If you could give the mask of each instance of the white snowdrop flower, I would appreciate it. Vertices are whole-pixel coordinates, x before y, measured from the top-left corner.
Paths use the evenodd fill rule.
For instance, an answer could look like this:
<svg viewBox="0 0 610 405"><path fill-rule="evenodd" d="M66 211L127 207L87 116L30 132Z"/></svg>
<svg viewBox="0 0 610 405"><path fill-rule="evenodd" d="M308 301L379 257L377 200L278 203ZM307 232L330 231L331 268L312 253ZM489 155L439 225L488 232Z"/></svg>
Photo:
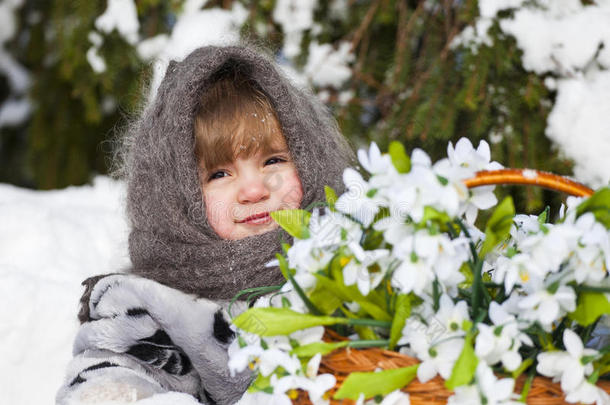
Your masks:
<svg viewBox="0 0 610 405"><path fill-rule="evenodd" d="M410 399L409 395L399 390L395 390L385 396L380 405L410 405Z"/></svg>
<svg viewBox="0 0 610 405"><path fill-rule="evenodd" d="M367 182L363 178L357 171L351 168L346 168L343 174L343 180L346 187L347 191L339 197L335 204L335 208L339 211L350 215L358 220L366 227L370 225L382 205L384 205L384 200L377 195L378 190L374 188Z"/></svg>
<svg viewBox="0 0 610 405"><path fill-rule="evenodd" d="M594 402L598 405L606 405L610 404L610 395L601 388L585 380L583 380L576 388L566 393L566 402L573 403L593 404Z"/></svg>
<svg viewBox="0 0 610 405"><path fill-rule="evenodd" d="M555 293L552 293L547 290L539 290L525 297L519 302L518 307L523 311L517 316L521 319L533 321L538 321L545 330L550 331L553 323L562 316L576 309L576 295L573 289L564 285L559 287Z"/></svg>
<svg viewBox="0 0 610 405"><path fill-rule="evenodd" d="M296 331L290 334L290 338L296 341L301 345L305 345L322 341L322 338L324 334L324 326L316 326L313 327Z"/></svg>
<svg viewBox="0 0 610 405"><path fill-rule="evenodd" d="M420 295L431 286L435 276L431 268L424 260L417 258L403 260L395 270L392 276L391 283L393 286L403 293L408 293L413 292L418 295Z"/></svg>
<svg viewBox="0 0 610 405"><path fill-rule="evenodd" d="M450 405L482 405L482 401L480 396L479 391L475 385L463 385L455 388L455 394L449 397L447 404Z"/></svg>
<svg viewBox="0 0 610 405"><path fill-rule="evenodd" d="M301 366L300 362L296 356L292 356L283 350L271 348L262 352L259 357L257 366L261 374L265 377L269 376L277 367L281 367L289 373L294 374Z"/></svg>
<svg viewBox="0 0 610 405"><path fill-rule="evenodd" d="M436 245L432 267L440 282L448 289L455 289L460 282L464 281L465 277L459 270L463 263L469 259L469 253L468 240L462 237L451 239L445 234L433 235L433 241Z"/></svg>
<svg viewBox="0 0 610 405"><path fill-rule="evenodd" d="M451 239L445 234L430 235L428 230L415 231L413 224L405 223L390 217L386 217L375 224L375 229L384 232L384 239L394 246L392 252L394 256L402 261L398 268L394 273L394 285L404 291L413 289L420 292L428 288L436 275L439 281L448 291L452 291L464 280L464 276L458 271L462 264L470 256L466 238Z"/></svg>
<svg viewBox="0 0 610 405"><path fill-rule="evenodd" d="M529 235L537 233L540 231L540 223L537 215L531 215L517 214L513 219L513 224L510 231L511 238L516 246L519 246L523 240L527 238Z"/></svg>
<svg viewBox="0 0 610 405"><path fill-rule="evenodd" d="M435 319L446 328L445 336L461 336L465 333L462 328L464 321L469 321L470 317L468 311L468 306L466 301L459 301L454 304L453 300L448 295L444 294L440 296L439 305L439 309L435 315Z"/></svg>
<svg viewBox="0 0 610 405"><path fill-rule="evenodd" d="M565 329L563 336L563 342L567 351L544 352L537 355L538 364L536 370L541 374L554 379L555 381L560 380L563 391L568 393L573 391L579 387L585 380L585 378L593 373L593 366L592 361L583 362L583 358L596 358L599 354L596 350L585 348L579 336L573 330Z"/></svg>
<svg viewBox="0 0 610 405"><path fill-rule="evenodd" d="M275 374L271 376L270 384L274 389L274 393L287 393L294 394L297 389L301 389L307 391L310 399L314 405L328 404L329 403L325 396L326 392L330 390L336 384L336 378L331 374L323 374L319 375L314 378L309 378L301 376L290 375L279 378L279 380Z"/></svg>
<svg viewBox="0 0 610 405"><path fill-rule="evenodd" d="M295 240L294 245L287 251L287 259L290 267L299 271L314 273L323 268L329 263L333 256L333 254L330 250L322 248L316 246L316 241L312 239L306 239L304 240Z"/></svg>
<svg viewBox="0 0 610 405"><path fill-rule="evenodd" d="M404 341L408 342L415 354L422 362L418 368L418 378L421 382L425 382L439 374L445 379L450 377L453 367L462 350L464 343L462 325L464 321L469 319L466 301L461 301L454 305L450 297L444 294L440 299L438 312L428 320L428 324L423 327L421 322L413 322L413 325L409 325L410 319L403 331Z"/></svg>
<svg viewBox="0 0 610 405"><path fill-rule="evenodd" d="M485 404L490 405L497 405L520 404L520 402L514 401L512 400L514 387L514 379L510 378L497 379L491 368L485 362L480 362L477 367L475 375L476 380L476 384L480 391L481 397L485 399Z"/></svg>
<svg viewBox="0 0 610 405"><path fill-rule="evenodd" d="M319 326L309 328L296 331L287 336L285 335L281 335L269 337L265 337L265 342L269 348L273 348L289 352L293 349L290 341L297 342L300 346L318 342L322 342L322 338L324 334L324 327Z"/></svg>
<svg viewBox="0 0 610 405"><path fill-rule="evenodd" d="M288 373L294 373L302 366L296 356L291 356L285 351L274 348L264 349L258 345L249 345L239 349L233 353L228 362L229 369L233 375L244 370L248 367L252 369L258 369L263 376L268 376L278 367L283 367Z"/></svg>
<svg viewBox="0 0 610 405"><path fill-rule="evenodd" d="M312 357L308 362L306 368L306 376L309 378L313 378L317 375L319 368L320 363L321 361L321 357L322 357L320 353L318 353Z"/></svg>
<svg viewBox="0 0 610 405"><path fill-rule="evenodd" d="M366 251L361 247L359 243L353 242L349 242L348 247L355 256L344 266L343 271L344 281L345 285L350 285L357 284L359 291L365 296L380 283L386 273L385 272L389 266L389 262L384 262L381 260L389 256L389 250L381 249ZM379 271L370 271L368 267L371 266L381 261L377 267Z"/></svg>
<svg viewBox="0 0 610 405"><path fill-rule="evenodd" d="M459 139L454 148L451 142L448 145L447 152L448 158L454 166L459 167L470 172L466 176L471 176L476 172L482 170L495 170L502 169L502 165L497 162L491 160L490 148L488 144L485 140L481 140L476 150L474 148L469 139L465 138Z"/></svg>
<svg viewBox="0 0 610 405"><path fill-rule="evenodd" d="M358 159L363 168L372 175L385 175L390 171L395 170L390 157L388 154L382 154L376 143L372 141L367 154L367 151L363 149L359 149L357 153Z"/></svg>
<svg viewBox="0 0 610 405"><path fill-rule="evenodd" d="M396 245L406 238L413 235L416 230L413 224L405 222L405 218L400 215L395 215L397 212L390 210L390 216L383 218L376 222L373 227L375 230L383 232L385 240L392 245Z"/></svg>
<svg viewBox="0 0 610 405"><path fill-rule="evenodd" d="M351 240L359 241L362 234L362 230L360 225L340 214L328 210L322 215L319 209L312 212L309 224L309 229L310 237L307 239L296 239L293 245L288 251L287 256L290 267L300 271L314 273L327 265L334 255L336 247ZM345 235L346 241L342 240Z"/></svg>
<svg viewBox="0 0 610 405"><path fill-rule="evenodd" d="M476 370L474 384L456 387L454 395L448 399L448 405L517 405L522 403L513 399L514 380L510 378L501 379L497 379L490 368L484 363L479 363Z"/></svg>
<svg viewBox="0 0 610 405"><path fill-rule="evenodd" d="M417 378L423 383L427 382L438 374L444 379L448 379L451 375L454 365L463 349L464 339L460 338L452 338L448 340L431 346L427 352L420 352L418 358L422 361L417 370Z"/></svg>
<svg viewBox="0 0 610 405"><path fill-rule="evenodd" d="M582 233L574 250L575 254L571 258L570 264L574 271L574 278L580 284L584 284L588 283L597 284L607 275L610 267L610 234L603 225L596 221L593 213L587 213L580 216L573 225Z"/></svg>
<svg viewBox="0 0 610 405"><path fill-rule="evenodd" d="M495 269L492 274L492 280L497 283L503 283L507 294L511 292L516 284L524 285L530 283L539 286L542 284L545 274L529 256L525 254L518 254L510 258L503 256L498 257L495 263Z"/></svg>
<svg viewBox="0 0 610 405"><path fill-rule="evenodd" d="M479 209L487 209L493 206L498 202L493 192L494 186L478 187L468 191L461 181L471 177L473 177L477 171L486 170L495 170L503 168L499 163L490 161L490 148L486 141L482 140L476 150L468 138L461 138L456 144L455 149L450 141L447 150L448 158L440 161L435 164L435 169L442 175L450 180L462 202L460 211L466 214L466 218L469 223L474 223Z"/></svg>
<svg viewBox="0 0 610 405"><path fill-rule="evenodd" d="M262 404L271 405L292 405L292 401L288 396L283 393L278 394L273 392L272 394L262 391L250 392L246 391L244 394L236 404L237 405L258 405Z"/></svg>
<svg viewBox="0 0 610 405"><path fill-rule="evenodd" d="M529 337L518 329L518 324L516 318L506 312L502 306L492 301L489 308L489 315L492 322L493 326L481 323L477 324L478 333L475 344L475 353L479 359L484 360L487 364L491 366L501 361L505 368L509 371L513 371L518 368L521 363L522 359L519 352L522 342L533 347L533 343Z"/></svg>
<svg viewBox="0 0 610 405"><path fill-rule="evenodd" d="M542 232L528 236L521 241L519 248L528 254L539 269L545 273L558 271L561 264L567 260L572 249L575 244L580 233L573 225L563 223L558 225L545 224L546 232Z"/></svg>
<svg viewBox="0 0 610 405"><path fill-rule="evenodd" d="M262 347L257 344L255 345L249 345L239 349L233 352L230 357L228 363L228 367L230 371L232 376L246 369L247 367L254 368L258 359L263 351Z"/></svg>

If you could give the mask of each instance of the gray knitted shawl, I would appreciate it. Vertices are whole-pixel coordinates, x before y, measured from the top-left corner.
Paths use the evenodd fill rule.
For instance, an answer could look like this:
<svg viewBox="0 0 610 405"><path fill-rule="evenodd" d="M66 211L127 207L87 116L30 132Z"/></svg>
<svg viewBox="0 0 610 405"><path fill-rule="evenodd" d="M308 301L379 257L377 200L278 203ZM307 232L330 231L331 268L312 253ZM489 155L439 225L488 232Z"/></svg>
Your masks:
<svg viewBox="0 0 610 405"><path fill-rule="evenodd" d="M127 136L127 151L123 169L128 181L127 210L132 229L129 239L129 251L133 265L132 272L186 292L212 299L228 299L244 288L279 284L283 279L278 269L264 267L281 249L281 241L291 241L284 231L278 230L234 241L220 239L207 222L194 151L193 121L203 92L208 88L220 70L234 69L254 80L268 97L276 111L303 186L303 209L324 198L324 186L328 185L339 191L343 190L342 173L347 166L354 164L353 152L339 132L335 121L324 106L314 96L294 87L280 72L268 56L251 48L235 46L231 47L203 47L193 52L181 62L170 64L155 98L135 123Z"/></svg>

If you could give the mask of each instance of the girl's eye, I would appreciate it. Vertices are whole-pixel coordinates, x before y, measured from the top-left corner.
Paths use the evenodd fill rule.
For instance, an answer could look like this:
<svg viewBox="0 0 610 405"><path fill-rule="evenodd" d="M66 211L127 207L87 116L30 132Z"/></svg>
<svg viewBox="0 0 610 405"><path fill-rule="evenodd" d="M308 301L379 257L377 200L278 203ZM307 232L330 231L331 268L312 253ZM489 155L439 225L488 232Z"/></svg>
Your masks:
<svg viewBox="0 0 610 405"><path fill-rule="evenodd" d="M213 179L218 179L229 175L224 171L215 171L217 172L214 172L208 177L208 181L215 180Z"/></svg>
<svg viewBox="0 0 610 405"><path fill-rule="evenodd" d="M266 159L265 165L270 165L279 163L288 161L286 159L278 156L279 157L273 157L267 160Z"/></svg>

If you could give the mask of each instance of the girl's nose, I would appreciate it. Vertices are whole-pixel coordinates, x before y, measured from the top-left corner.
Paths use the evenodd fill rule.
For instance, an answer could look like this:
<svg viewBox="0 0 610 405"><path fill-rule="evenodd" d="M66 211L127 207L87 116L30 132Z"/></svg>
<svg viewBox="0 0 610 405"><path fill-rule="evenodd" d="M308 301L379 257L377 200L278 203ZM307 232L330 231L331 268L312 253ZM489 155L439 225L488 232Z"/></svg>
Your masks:
<svg viewBox="0 0 610 405"><path fill-rule="evenodd" d="M238 194L238 203L254 203L268 199L270 195L270 191L262 175L255 175L253 176L248 176L242 180Z"/></svg>

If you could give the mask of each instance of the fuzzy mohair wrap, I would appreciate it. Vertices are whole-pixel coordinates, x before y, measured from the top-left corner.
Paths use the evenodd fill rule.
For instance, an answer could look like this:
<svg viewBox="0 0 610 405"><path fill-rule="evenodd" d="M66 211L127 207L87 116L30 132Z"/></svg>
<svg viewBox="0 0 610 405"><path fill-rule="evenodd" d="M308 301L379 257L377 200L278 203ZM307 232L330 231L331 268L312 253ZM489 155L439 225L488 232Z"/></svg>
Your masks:
<svg viewBox="0 0 610 405"><path fill-rule="evenodd" d="M241 46L205 47L197 49L181 62L171 62L155 97L127 134L127 150L123 169L127 179L127 211L132 228L129 239L129 251L133 266L131 272L185 292L212 299L229 299L245 288L281 284L283 278L278 268L265 266L281 249L281 242L290 242L290 236L280 229L238 240L222 240L208 224L198 173L198 163L195 155L194 118L199 108L201 97L222 71L236 71L255 82L268 98L276 112L302 184L303 192L302 209L325 199L324 186L329 185L340 193L344 188L341 176L345 168L355 164L354 154L326 107L312 95L295 87L280 72L269 56L253 48Z"/></svg>

